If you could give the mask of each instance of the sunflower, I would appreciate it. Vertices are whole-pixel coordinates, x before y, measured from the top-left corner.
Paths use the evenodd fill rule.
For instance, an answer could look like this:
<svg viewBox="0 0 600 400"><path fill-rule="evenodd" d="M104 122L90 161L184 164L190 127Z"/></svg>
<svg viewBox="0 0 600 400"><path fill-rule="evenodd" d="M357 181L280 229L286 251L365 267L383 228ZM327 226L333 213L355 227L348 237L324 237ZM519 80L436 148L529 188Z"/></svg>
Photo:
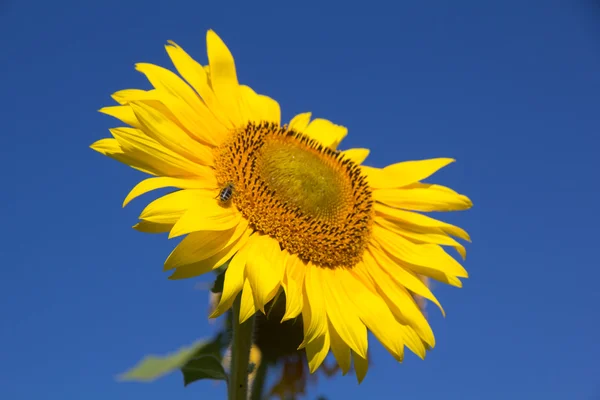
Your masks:
<svg viewBox="0 0 600 400"><path fill-rule="evenodd" d="M241 291L240 322L246 321L283 290L287 299L282 322L301 316L304 330L300 347L305 349L311 374L319 367L331 349L343 373L349 372L352 359L359 382L367 373L367 334L369 330L398 361L403 360L405 346L422 358L435 344L434 333L414 298L422 297L442 307L421 277L427 277L459 287L468 273L442 246L453 247L465 258L465 247L452 237L470 240L465 230L429 217L420 212L463 210L473 205L467 197L443 186L421 182L455 160L446 158L401 162L381 169L362 165L370 150L359 148L338 151L338 146L347 133L347 128L304 112L296 116L286 125L281 125L279 103L239 83L233 58L225 44L212 30L207 33L208 66L201 66L173 41L165 47L179 75L158 66L142 63L136 65L154 87L150 90L125 89L112 95L119 105L100 109L130 126L111 129L112 137L93 143L92 149L153 176L138 183L124 199L124 205L148 191L168 187L179 189L149 203L134 228L147 233L169 232L169 238L185 236L164 262L164 270L174 271L169 279L189 278L204 274L228 262L222 296L211 317L225 313Z"/></svg>

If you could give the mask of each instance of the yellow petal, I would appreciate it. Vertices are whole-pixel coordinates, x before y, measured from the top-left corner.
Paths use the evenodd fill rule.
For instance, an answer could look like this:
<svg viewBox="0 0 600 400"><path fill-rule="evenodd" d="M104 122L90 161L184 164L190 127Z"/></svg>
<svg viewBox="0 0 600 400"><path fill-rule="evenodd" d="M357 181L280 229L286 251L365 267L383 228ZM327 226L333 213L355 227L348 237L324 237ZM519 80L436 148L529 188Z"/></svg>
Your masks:
<svg viewBox="0 0 600 400"><path fill-rule="evenodd" d="M331 345L331 349L337 362L340 367L342 371L343 375L347 374L351 366L351 352L350 348L346 343L339 335L331 323L329 323L328 328L330 336Z"/></svg>
<svg viewBox="0 0 600 400"><path fill-rule="evenodd" d="M427 286L413 272L404 268L400 265L392 260L384 251L377 247L371 246L369 251L377 263L396 283L405 287L412 292L431 301L436 304L445 317L445 312L440 303Z"/></svg>
<svg viewBox="0 0 600 400"><path fill-rule="evenodd" d="M172 151L148 136L142 131L137 129L124 127L111 129L110 131L117 141L126 157L135 161L135 164L129 164L132 166L142 165L147 166L158 175L163 175L177 177L182 177L203 176L206 170L196 163L191 161Z"/></svg>
<svg viewBox="0 0 600 400"><path fill-rule="evenodd" d="M283 259L278 241L266 235L256 235L256 237L250 244L245 274L251 285L256 308L264 313L264 305L269 302L278 291L283 275L284 270Z"/></svg>
<svg viewBox="0 0 600 400"><path fill-rule="evenodd" d="M286 261L286 265L284 277L282 284L286 295L286 310L281 322L294 318L298 316L302 310L303 306L303 292L305 271L307 267L296 255L288 254Z"/></svg>
<svg viewBox="0 0 600 400"><path fill-rule="evenodd" d="M335 150L339 144L347 134L347 128L333 123L324 119L317 118L312 121L302 133L322 144L325 146Z"/></svg>
<svg viewBox="0 0 600 400"><path fill-rule="evenodd" d="M181 189L214 189L217 185L216 179L213 170L206 168L206 175L198 179L170 178L172 177L157 177L145 179L137 184L128 194L123 203L123 208L132 200L150 191L167 187L173 187Z"/></svg>
<svg viewBox="0 0 600 400"><path fill-rule="evenodd" d="M363 281L352 272L347 272L349 273L340 275L340 280L350 299L353 306L363 322L382 344L399 362L403 356L403 348L404 344L402 340L401 333L398 328L399 325L391 312L384 302L379 296L367 289Z"/></svg>
<svg viewBox="0 0 600 400"><path fill-rule="evenodd" d="M413 161L406 161L387 166L383 170L388 176L393 185L388 187L402 187L425 179L432 175L440 169L455 161L453 158L436 158L434 159L429 159Z"/></svg>
<svg viewBox="0 0 600 400"><path fill-rule="evenodd" d="M188 135L202 143L211 147L219 145L228 135L229 131L225 126L221 124L204 104L200 103L193 108L182 100L167 93L161 93L160 100L169 112L164 115L173 114L173 120L184 129ZM149 106L156 108L152 105Z"/></svg>
<svg viewBox="0 0 600 400"><path fill-rule="evenodd" d="M389 189L403 187L420 181L427 178L440 169L455 161L454 159L448 158L436 158L423 160L402 162L388 166L382 169L363 166L363 172L367 175L367 179L371 188L378 189Z"/></svg>
<svg viewBox="0 0 600 400"><path fill-rule="evenodd" d="M373 190L373 199L389 206L418 211L447 211L464 210L471 207L472 203L468 197L457 193L448 191L437 185L423 185L422 187L399 189L391 189Z"/></svg>
<svg viewBox="0 0 600 400"><path fill-rule="evenodd" d="M211 257L239 240L248 228L248 222L243 218L238 225L232 229L221 231L203 231L193 232L188 235L182 240L165 261L164 270L168 270L197 262Z"/></svg>
<svg viewBox="0 0 600 400"><path fill-rule="evenodd" d="M247 229L239 240L211 257L192 264L187 265L177 268L173 274L168 279L182 279L194 277L204 274L222 266L228 261L247 243L250 233Z"/></svg>
<svg viewBox="0 0 600 400"><path fill-rule="evenodd" d="M397 209L376 203L374 206L376 213L385 215L385 216L400 222L411 225L415 227L430 228L440 229L446 233L460 238L469 241L471 240L469 234L464 230L459 227L443 222L425 215L409 211Z"/></svg>
<svg viewBox="0 0 600 400"><path fill-rule="evenodd" d="M89 147L103 155L118 154L123 154L123 151L115 138L105 138L97 141L93 143L93 144Z"/></svg>
<svg viewBox="0 0 600 400"><path fill-rule="evenodd" d="M215 94L210 86L209 77L207 72L207 68L205 68L188 55L185 51L172 41L169 41L166 49L174 65L179 73L195 90L201 97L207 108L214 116L218 124L228 129L233 128L233 124L229 120L219 103Z"/></svg>
<svg viewBox="0 0 600 400"><path fill-rule="evenodd" d="M361 265L377 284L377 291L384 300L398 321L403 324L407 324L414 328L421 338L432 348L435 346L435 338L432 330L429 324L411 295L403 286L398 284L382 269L377 264L368 251L363 255L365 263Z"/></svg>
<svg viewBox="0 0 600 400"><path fill-rule="evenodd" d="M151 202L141 213L139 218L151 222L163 224L175 224L184 214L187 210L197 202L205 201L207 195L206 191L198 190L179 190L161 197Z"/></svg>
<svg viewBox="0 0 600 400"><path fill-rule="evenodd" d="M412 265L425 267L441 271L457 277L468 277L467 271L453 258L446 253L440 246L433 244L415 244L399 235L377 225L373 225L373 235L383 248L390 254L400 260Z"/></svg>
<svg viewBox="0 0 600 400"><path fill-rule="evenodd" d="M214 162L213 154L210 147L202 144L193 139L176 124L159 111L139 102L132 102L131 106L138 119L144 128L144 132L157 142L161 144L165 147L189 160L194 161L200 164L212 166Z"/></svg>
<svg viewBox="0 0 600 400"><path fill-rule="evenodd" d="M239 317L239 323L243 323L255 314L257 310L254 303L253 295L251 286L248 280L249 279L245 279L243 288L241 296L241 301Z"/></svg>
<svg viewBox="0 0 600 400"><path fill-rule="evenodd" d="M387 174L382 169L363 165L361 165L361 171L365 176L370 188L374 189L378 189L387 188L392 184L388 178Z"/></svg>
<svg viewBox="0 0 600 400"><path fill-rule="evenodd" d="M149 91L138 89L124 89L116 92L111 96L115 101L121 105L126 105L133 101L144 100L156 100L156 90L149 90Z"/></svg>
<svg viewBox="0 0 600 400"><path fill-rule="evenodd" d="M326 330L323 335L319 336L317 339L307 343L306 348L306 352L310 373L314 373L322 363L326 357L329 352L330 346L330 339L329 335Z"/></svg>
<svg viewBox="0 0 600 400"><path fill-rule="evenodd" d="M341 150L341 154L343 154L344 158L350 159L350 160L359 165L363 163L364 161L368 156L370 152L370 150L365 148L352 148L354 149L350 149L342 151Z"/></svg>
<svg viewBox="0 0 600 400"><path fill-rule="evenodd" d="M357 379L359 384L362 382L366 375L368 370L368 362L367 358L360 357L360 356L354 353L352 353L352 357L354 362L354 368Z"/></svg>
<svg viewBox="0 0 600 400"><path fill-rule="evenodd" d="M154 89L148 91L133 89L128 89L114 93L112 96L115 100L123 106L123 110L129 109L128 113L132 113L134 115L128 114L126 122L136 129L143 129L143 126L140 122L130 106L131 104L136 102L156 110L172 121L182 126L181 122L166 105L166 103L169 98L174 98L167 92ZM109 114L115 114L115 112L111 111L111 107L107 107L99 111ZM124 114L126 112L121 110L120 114Z"/></svg>
<svg viewBox="0 0 600 400"><path fill-rule="evenodd" d="M296 131L301 133L305 130L309 123L310 121L311 115L310 111L306 113L302 113L297 115L293 117L289 124L289 128Z"/></svg>
<svg viewBox="0 0 600 400"><path fill-rule="evenodd" d="M249 242L236 253L230 262L226 270L222 293L219 303L210 316L210 318L214 318L218 317L228 310L232 305L239 292L242 290L245 278L245 270L249 245L251 238Z"/></svg>
<svg viewBox="0 0 600 400"><path fill-rule="evenodd" d="M102 154L118 161L142 172L152 175L162 174L160 168L155 168L148 164L141 161L141 159L133 157L131 155L126 155L116 139L111 138L107 138L96 141L89 147Z"/></svg>
<svg viewBox="0 0 600 400"><path fill-rule="evenodd" d="M107 115L109 115L120 120L126 124L138 129L142 127L130 106L124 105L126 106L113 106L101 108L99 111Z"/></svg>
<svg viewBox="0 0 600 400"><path fill-rule="evenodd" d="M325 307L325 300L321 281L319 281L318 267L308 263L305 273L304 286L304 300L303 304L302 315L304 322L304 338L299 348L301 348L312 341L325 334L327 330L327 317Z"/></svg>
<svg viewBox="0 0 600 400"><path fill-rule="evenodd" d="M210 69L210 77L211 85L220 103L225 110L232 121L237 124L242 123L239 105L239 87L234 60L233 56L225 44L217 34L213 31L209 30L206 37L208 58Z"/></svg>
<svg viewBox="0 0 600 400"><path fill-rule="evenodd" d="M136 63L136 69L144 74L157 91L165 93L182 100L186 103L193 109L202 106L201 100L191 87L189 86L173 72L165 68L156 65L144 63Z"/></svg>
<svg viewBox="0 0 600 400"><path fill-rule="evenodd" d="M378 318L374 319L373 323L378 324L383 323L380 328L382 336L378 336L377 331L373 328L373 332L387 349L395 356L398 361L403 361L404 351L404 344L419 357L424 359L426 350L422 341L413 329L409 326L398 323L385 303L377 293L377 288L369 283L371 280L364 267L352 269L352 273L359 282L363 282L367 289L367 293L374 295L371 305L376 311ZM393 323L385 323L384 320L388 320L391 314ZM398 349L399 353L393 352ZM394 349L394 345L399 346Z"/></svg>
<svg viewBox="0 0 600 400"><path fill-rule="evenodd" d="M450 246L455 248L464 260L466 257L466 251L465 247L449 236L440 229L432 230L437 228L433 228L428 232L416 232L412 230L412 226L388 219L376 216L373 220L380 226L404 237L417 244L437 244L445 246Z"/></svg>
<svg viewBox="0 0 600 400"><path fill-rule="evenodd" d="M253 89L245 85L241 85L239 89L240 91L240 106L244 122L252 121L257 122L264 121L273 122L279 125L280 123L280 106L276 101L267 96L257 94Z"/></svg>
<svg viewBox="0 0 600 400"><path fill-rule="evenodd" d="M320 277L319 279L323 284L324 295L327 313L329 320L343 341L348 344L353 351L366 358L367 351L367 329L356 313L351 305L351 301L340 283L342 280L341 275L348 272L345 270L340 270L320 268L317 271Z"/></svg>
<svg viewBox="0 0 600 400"><path fill-rule="evenodd" d="M140 232L147 233L156 234L161 233L165 233L170 231L173 225L171 224L166 224L156 223L148 221L144 221L142 220L133 226L133 230L134 229Z"/></svg>
<svg viewBox="0 0 600 400"><path fill-rule="evenodd" d="M214 197L212 198L205 197L190 208L185 213L174 226L169 235L169 239L189 233L202 230L211 231L217 231L228 230L238 225L241 219L241 213L234 207L222 207Z"/></svg>

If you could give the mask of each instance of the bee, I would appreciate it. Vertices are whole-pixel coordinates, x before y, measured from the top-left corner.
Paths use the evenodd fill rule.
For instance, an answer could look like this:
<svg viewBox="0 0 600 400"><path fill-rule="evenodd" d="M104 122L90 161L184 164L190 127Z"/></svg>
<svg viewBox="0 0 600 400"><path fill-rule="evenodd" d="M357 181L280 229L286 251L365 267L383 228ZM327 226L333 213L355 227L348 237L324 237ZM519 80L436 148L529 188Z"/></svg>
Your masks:
<svg viewBox="0 0 600 400"><path fill-rule="evenodd" d="M234 185L232 183L228 183L224 188L222 188L218 196L219 200L223 203L227 203L231 198L233 194L234 189Z"/></svg>

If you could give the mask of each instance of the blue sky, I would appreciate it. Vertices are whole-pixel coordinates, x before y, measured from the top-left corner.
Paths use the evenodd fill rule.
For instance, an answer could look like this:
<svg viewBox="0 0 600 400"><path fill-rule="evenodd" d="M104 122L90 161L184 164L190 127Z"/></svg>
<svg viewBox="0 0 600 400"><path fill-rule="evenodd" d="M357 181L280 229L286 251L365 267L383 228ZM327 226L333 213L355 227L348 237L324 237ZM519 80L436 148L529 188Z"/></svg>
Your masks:
<svg viewBox="0 0 600 400"><path fill-rule="evenodd" d="M133 66L138 61L170 66L162 44L171 38L204 63L206 29L214 28L235 55L240 81L280 101L285 119L304 110L349 127L350 133L342 147L370 147L369 165L381 166L408 159L455 157L458 161L432 178L470 196L476 205L470 211L442 216L468 229L473 239L465 265L472 274L462 290L438 285L436 291L448 314L445 319L429 308L438 347L423 361L409 355L400 366L373 340L371 346L374 363L365 382L358 387L353 376L332 380L311 389L309 397L437 399L595 399L600 397L600 337L597 239L599 194L598 159L600 120L600 10L587 1L540 0L393 2L230 2L111 0L97 2L0 0L2 146L0 150L3 191L0 202L4 229L0 246L4 273L0 283L0 399L176 399L223 398L225 388L205 381L183 389L178 373L150 385L117 383L113 378L146 353L170 351L216 329L206 322L207 293L195 287L200 280L168 281L161 264L175 244L163 236L145 235L130 229L148 197L122 210L121 201L142 175L87 148L93 141L108 136L116 121L95 111L111 103L110 93L123 88L149 87Z"/></svg>

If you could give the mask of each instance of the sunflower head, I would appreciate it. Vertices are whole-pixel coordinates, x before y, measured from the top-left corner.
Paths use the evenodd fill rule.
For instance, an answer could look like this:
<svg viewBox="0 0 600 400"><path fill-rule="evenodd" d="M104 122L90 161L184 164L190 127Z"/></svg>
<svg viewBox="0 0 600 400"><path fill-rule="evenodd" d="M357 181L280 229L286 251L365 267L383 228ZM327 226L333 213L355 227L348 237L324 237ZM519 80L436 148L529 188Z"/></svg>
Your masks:
<svg viewBox="0 0 600 400"><path fill-rule="evenodd" d="M367 372L367 331L371 331L397 360L402 361L405 346L421 357L436 344L433 333L416 299L426 299L442 307L423 279L432 279L460 287L468 272L444 248L454 248L464 258L466 248L453 237L469 240L468 234L462 229L427 216L422 212L462 210L471 207L471 200L449 188L422 181L455 160L444 158L402 162L379 169L362 165L370 151L363 149L337 149L348 129L323 119L311 119L311 113L300 113L286 124L281 124L279 103L238 82L234 59L224 42L212 31L207 32L208 65L201 65L172 41L165 47L178 74L156 65L140 63L135 67L149 79L151 90L126 89L112 95L119 105L100 109L128 125L110 130L113 137L95 142L91 148L152 176L136 185L125 199L124 204L154 189L169 187L180 189L153 201L144 208L134 229L150 233L168 232L170 238L184 237L165 261L164 269L172 272L171 279L189 278L204 274L228 263L222 295L212 315L216 317L229 310L235 298L241 294L240 322L261 311L281 291L286 296L280 321L302 320L302 340L298 347L305 350L310 372L316 371L331 350L344 374L352 364L360 382Z"/></svg>

